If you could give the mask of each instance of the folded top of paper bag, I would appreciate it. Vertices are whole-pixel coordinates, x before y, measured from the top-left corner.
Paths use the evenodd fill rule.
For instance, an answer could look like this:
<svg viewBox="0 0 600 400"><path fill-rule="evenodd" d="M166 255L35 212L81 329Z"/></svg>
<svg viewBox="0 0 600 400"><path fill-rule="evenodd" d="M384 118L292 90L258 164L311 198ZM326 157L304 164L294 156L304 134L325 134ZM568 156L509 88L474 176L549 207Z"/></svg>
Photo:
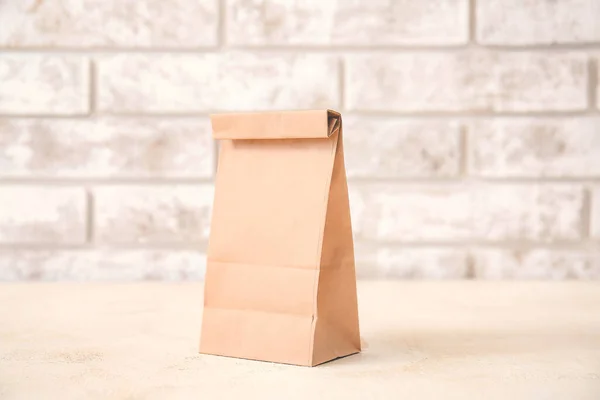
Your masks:
<svg viewBox="0 0 600 400"><path fill-rule="evenodd" d="M294 139L317 138L328 138L340 127L340 114L334 110L321 110L239 113L216 114L210 115L214 139Z"/></svg>

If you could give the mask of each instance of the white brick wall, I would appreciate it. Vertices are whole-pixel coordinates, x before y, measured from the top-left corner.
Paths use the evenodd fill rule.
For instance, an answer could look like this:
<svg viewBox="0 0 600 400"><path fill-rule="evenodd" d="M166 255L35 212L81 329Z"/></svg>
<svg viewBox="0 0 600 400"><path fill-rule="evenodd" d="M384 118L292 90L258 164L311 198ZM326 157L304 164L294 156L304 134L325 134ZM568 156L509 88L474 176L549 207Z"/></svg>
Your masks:
<svg viewBox="0 0 600 400"><path fill-rule="evenodd" d="M143 48L164 47L177 49L181 47L188 48L211 46L217 45L218 0L171 0L167 2L152 0L123 1L119 0L25 0L14 2L1 2L0 7L0 44L10 47L33 48L45 47L56 48L127 48L138 47Z"/></svg>
<svg viewBox="0 0 600 400"><path fill-rule="evenodd" d="M213 173L214 158L211 134L208 119L144 118L89 118L77 120L37 118L22 119L16 118L0 118L0 141L3 151L0 155L0 177L33 177L126 178L210 178Z"/></svg>
<svg viewBox="0 0 600 400"><path fill-rule="evenodd" d="M25 54L4 55L0 52L0 114L15 115L31 114L42 115L79 115L89 113L89 87L89 60L83 56L68 56Z"/></svg>
<svg viewBox="0 0 600 400"><path fill-rule="evenodd" d="M345 45L349 46L364 45L374 46L395 45L417 46L422 45L442 45L465 44L468 39L468 0L388 1L326 1L316 0L300 1L278 0L255 1L249 0L227 0L227 38L232 45Z"/></svg>
<svg viewBox="0 0 600 400"><path fill-rule="evenodd" d="M28 250L0 250L0 265L3 280L87 280L110 281L117 279L122 280L194 280L203 278L206 261L206 257L200 252L196 250L158 249L121 249L89 250L85 249L67 250L48 250L30 249Z"/></svg>
<svg viewBox="0 0 600 400"><path fill-rule="evenodd" d="M306 108L333 108L339 105L338 94L339 90L338 65L336 57L325 55L298 55L256 54L235 52L203 55L185 54L122 54L97 58L98 80L98 111L115 114L132 113L204 113L212 111L235 110Z"/></svg>
<svg viewBox="0 0 600 400"><path fill-rule="evenodd" d="M456 177L460 174L461 156L461 133L466 131L467 125L458 121L437 121L424 119L414 120L407 120L400 118L387 118L357 117L351 115L344 119L344 143L347 171L349 178L368 178L445 177Z"/></svg>
<svg viewBox="0 0 600 400"><path fill-rule="evenodd" d="M581 53L543 54L516 52L469 51L437 52L365 54L347 56L346 93L345 103L350 111L435 112L454 112L458 111L483 112L577 111L586 109L588 80L587 71L587 57Z"/></svg>
<svg viewBox="0 0 600 400"><path fill-rule="evenodd" d="M94 238L103 243L188 243L193 246L208 239L211 209L213 198L212 186L206 185L182 186L167 185L163 186L154 185L150 187L140 186L100 186L94 190L95 208L94 218L95 222Z"/></svg>
<svg viewBox="0 0 600 400"><path fill-rule="evenodd" d="M62 188L37 186L33 187L7 185L0 188L0 243L5 244L36 243L83 243L86 239L86 202L85 191L80 188Z"/></svg>
<svg viewBox="0 0 600 400"><path fill-rule="evenodd" d="M469 129L469 172L474 175L489 177L591 177L600 177L600 117L581 118L538 118L534 119L524 118L498 118L493 120L475 121Z"/></svg>
<svg viewBox="0 0 600 400"><path fill-rule="evenodd" d="M262 0L107 0L29 0L0 2L0 280L164 280L203 279L216 160L216 144L211 140L208 113L216 111L278 109L336 108L344 114L346 164L349 176L358 273L361 278L401 279L600 279L600 0L400 0L396 1Z"/></svg>
<svg viewBox="0 0 600 400"><path fill-rule="evenodd" d="M600 27L597 23L600 19L600 3L596 0L536 0L532 1L514 0L477 0L477 38L479 42L484 44L517 46L522 45L568 43L596 43L600 41Z"/></svg>
<svg viewBox="0 0 600 400"><path fill-rule="evenodd" d="M576 185L557 185L480 184L474 185L454 184L400 185L385 183L371 184L357 184L352 186L351 199L355 234L358 240L393 242L411 242L428 241L450 243L459 241L488 242L520 241L549 242L576 241L581 240L584 223L582 215L584 197L582 188Z"/></svg>

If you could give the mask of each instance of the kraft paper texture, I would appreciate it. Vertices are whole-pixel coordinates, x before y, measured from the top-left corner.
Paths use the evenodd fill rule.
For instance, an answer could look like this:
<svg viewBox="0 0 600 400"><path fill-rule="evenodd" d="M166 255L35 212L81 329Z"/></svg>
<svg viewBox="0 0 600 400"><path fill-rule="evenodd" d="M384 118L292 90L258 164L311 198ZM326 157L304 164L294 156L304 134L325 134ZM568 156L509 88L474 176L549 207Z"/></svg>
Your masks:
<svg viewBox="0 0 600 400"><path fill-rule="evenodd" d="M341 114L330 110L226 114L211 116L214 137L221 141L206 273L204 307L200 345L202 353L300 365L312 366L360 351L354 254L343 147Z"/></svg>

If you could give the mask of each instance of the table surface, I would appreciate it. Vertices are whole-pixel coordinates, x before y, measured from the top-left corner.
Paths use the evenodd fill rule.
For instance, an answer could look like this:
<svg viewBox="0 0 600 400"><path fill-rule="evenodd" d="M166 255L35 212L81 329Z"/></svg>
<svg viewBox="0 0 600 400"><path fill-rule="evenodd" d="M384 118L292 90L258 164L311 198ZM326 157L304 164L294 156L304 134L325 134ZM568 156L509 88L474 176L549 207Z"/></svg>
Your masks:
<svg viewBox="0 0 600 400"><path fill-rule="evenodd" d="M216 399L225 398L298 399L302 398L345 399L574 399L600 400L600 282L464 282L359 282L359 303L364 352L313 368L277 364L197 354L201 318L202 283L177 284L155 283L124 284L0 284L0 399Z"/></svg>

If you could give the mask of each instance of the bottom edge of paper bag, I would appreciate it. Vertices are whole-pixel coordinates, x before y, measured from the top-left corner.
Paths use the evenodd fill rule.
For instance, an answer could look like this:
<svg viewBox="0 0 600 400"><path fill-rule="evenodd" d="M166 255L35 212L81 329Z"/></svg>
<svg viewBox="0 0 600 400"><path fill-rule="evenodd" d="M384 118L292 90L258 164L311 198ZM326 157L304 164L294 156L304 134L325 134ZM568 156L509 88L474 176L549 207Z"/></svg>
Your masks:
<svg viewBox="0 0 600 400"><path fill-rule="evenodd" d="M231 355L214 353L202 350L200 350L198 354L220 357L253 361L278 364L289 365L304 367L314 367L322 365L341 359L354 355L358 354L362 351L357 350L347 354L338 356L334 358L317 363L313 364L304 364L289 362L273 360L262 359L256 358L243 357Z"/></svg>
<svg viewBox="0 0 600 400"><path fill-rule="evenodd" d="M322 365L329 363L354 355L361 353L361 351L360 350L356 350L352 352L344 355L337 356L328 360L322 361L321 361L318 363L312 364L308 366L313 367L314 367Z"/></svg>
<svg viewBox="0 0 600 400"><path fill-rule="evenodd" d="M228 354L220 354L215 352L211 352L203 350L199 350L199 354L206 355L236 359L263 362L268 363L272 363L288 365L301 366L310 367L314 365L290 362L271 359L252 358L248 357L239 356Z"/></svg>

